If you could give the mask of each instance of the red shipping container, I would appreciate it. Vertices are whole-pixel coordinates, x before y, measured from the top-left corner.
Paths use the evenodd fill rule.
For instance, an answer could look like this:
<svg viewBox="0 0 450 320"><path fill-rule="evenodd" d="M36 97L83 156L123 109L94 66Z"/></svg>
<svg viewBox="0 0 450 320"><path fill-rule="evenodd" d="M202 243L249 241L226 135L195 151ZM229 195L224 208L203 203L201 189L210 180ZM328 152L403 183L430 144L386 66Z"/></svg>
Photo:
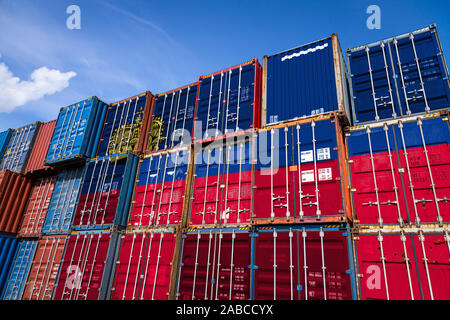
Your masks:
<svg viewBox="0 0 450 320"><path fill-rule="evenodd" d="M450 300L450 238L447 230L429 232L419 229L398 229L395 233L388 233L380 230L376 234L361 233L353 236L356 253L357 266L359 277L358 281L360 298L364 300Z"/></svg>
<svg viewBox="0 0 450 320"><path fill-rule="evenodd" d="M188 175L188 165L191 161L190 148L178 148L165 152L153 153L145 156L140 162L136 181L134 191L133 203L129 219L129 226L162 226L177 225L182 223L184 205L185 199L186 185L189 180Z"/></svg>
<svg viewBox="0 0 450 320"><path fill-rule="evenodd" d="M277 227L262 227L259 231L254 244L254 300L352 300L351 276L348 272L349 266L348 243L344 233L335 227L326 226L314 229L298 227L290 228L281 226Z"/></svg>
<svg viewBox="0 0 450 320"><path fill-rule="evenodd" d="M46 236L39 240L37 249L30 270L27 282L26 282L22 300L51 300L53 291L57 277L66 242L67 235L59 235L57 236Z"/></svg>
<svg viewBox="0 0 450 320"><path fill-rule="evenodd" d="M9 233L17 233L20 227L25 209L32 186L31 180L20 174L14 173L8 170L0 171L0 232Z"/></svg>
<svg viewBox="0 0 450 320"><path fill-rule="evenodd" d="M242 134L230 139L221 140L217 139L207 146L196 145L195 164L193 169L194 175L191 200L189 208L190 215L189 222L190 226L201 225L223 225L247 225L251 223L252 201L252 168L254 131L249 133Z"/></svg>
<svg viewBox="0 0 450 320"><path fill-rule="evenodd" d="M183 300L246 300L250 299L250 271L249 266L251 263L251 239L250 234L247 228L241 228L237 229L212 229L190 230L183 239L181 259L178 272L179 276L177 283L177 298Z"/></svg>
<svg viewBox="0 0 450 320"><path fill-rule="evenodd" d="M111 300L167 300L169 296L169 292L173 273L172 269L172 265L176 266L174 253L176 250L177 234L173 229L167 230L158 229L150 232L134 232L133 230L122 236L122 241L120 250L116 264L115 278L113 282L114 286L111 291Z"/></svg>
<svg viewBox="0 0 450 320"><path fill-rule="evenodd" d="M53 191L56 177L39 178L33 182L33 186L29 198L27 208L24 215L19 233L19 237L39 237L44 221Z"/></svg>
<svg viewBox="0 0 450 320"><path fill-rule="evenodd" d="M70 235L66 245L64 256L53 298L55 300L102 300L106 298L107 290L110 285L111 269L113 267L119 234L103 232L87 231Z"/></svg>
<svg viewBox="0 0 450 320"><path fill-rule="evenodd" d="M56 120L54 120L41 124L32 150L24 173L36 173L45 170L52 169L49 167L44 165L44 161L53 133L56 124Z"/></svg>
<svg viewBox="0 0 450 320"><path fill-rule="evenodd" d="M448 118L438 113L425 116L408 118L389 122L362 126L351 128L347 138L347 142L352 184L354 212L360 223L378 225L397 223L403 225L411 222L418 226L422 223L442 223L450 221L450 134Z"/></svg>

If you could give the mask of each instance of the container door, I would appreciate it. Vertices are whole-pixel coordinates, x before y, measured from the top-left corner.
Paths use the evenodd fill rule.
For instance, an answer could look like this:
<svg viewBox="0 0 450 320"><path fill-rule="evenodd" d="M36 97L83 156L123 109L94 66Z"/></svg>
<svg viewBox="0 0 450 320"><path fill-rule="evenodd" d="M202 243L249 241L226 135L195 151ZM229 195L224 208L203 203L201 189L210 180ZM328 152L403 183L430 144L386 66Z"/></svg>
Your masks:
<svg viewBox="0 0 450 320"><path fill-rule="evenodd" d="M254 204L254 214L257 219L264 218L288 218L294 216L294 197L292 194L293 181L294 177L290 171L294 164L293 153L293 127L286 127L281 129L274 129L259 132L257 140L257 155L254 180L256 189L254 198L258 199Z"/></svg>
<svg viewBox="0 0 450 320"><path fill-rule="evenodd" d="M196 103L198 85L196 84L182 89L177 92L178 100L177 107L173 122L173 127L169 135L171 148L181 145L190 144L192 136L192 131L195 107L195 101Z"/></svg>

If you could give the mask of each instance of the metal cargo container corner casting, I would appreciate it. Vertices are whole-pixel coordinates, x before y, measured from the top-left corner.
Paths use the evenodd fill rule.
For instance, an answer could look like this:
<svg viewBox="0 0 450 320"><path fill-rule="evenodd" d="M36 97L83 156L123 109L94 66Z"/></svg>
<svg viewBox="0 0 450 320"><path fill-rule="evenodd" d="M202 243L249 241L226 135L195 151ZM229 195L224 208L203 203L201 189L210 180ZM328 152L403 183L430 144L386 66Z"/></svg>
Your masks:
<svg viewBox="0 0 450 320"><path fill-rule="evenodd" d="M102 129L102 125L107 111L107 104L100 100L96 96L65 107L61 108L45 159L45 165L53 166L62 165L73 162L79 162L89 158L95 157Z"/></svg>
<svg viewBox="0 0 450 320"><path fill-rule="evenodd" d="M348 118L348 122L352 123L351 114L351 104L348 89L348 73L339 42L336 34L332 34L330 37L272 55L263 57L262 121L263 126L314 115L332 112L340 112Z"/></svg>
<svg viewBox="0 0 450 320"><path fill-rule="evenodd" d="M443 50L439 38L436 25L431 25L425 28L370 44L347 50L349 69L351 76L351 88L353 116L355 124L360 123L375 122L382 120L409 116L415 114L433 112L434 110L450 108L450 80Z"/></svg>

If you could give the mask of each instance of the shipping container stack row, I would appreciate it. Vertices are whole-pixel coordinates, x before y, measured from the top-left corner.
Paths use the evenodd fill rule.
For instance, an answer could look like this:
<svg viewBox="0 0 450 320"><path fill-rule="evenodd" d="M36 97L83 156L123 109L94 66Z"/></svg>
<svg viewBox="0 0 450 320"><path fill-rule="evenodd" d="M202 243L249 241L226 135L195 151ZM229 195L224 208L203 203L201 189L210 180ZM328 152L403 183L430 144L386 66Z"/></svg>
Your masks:
<svg viewBox="0 0 450 320"><path fill-rule="evenodd" d="M450 261L449 210L449 109L450 90L448 73L435 25L417 31L347 51L348 69L336 35L264 58L262 68L257 59L201 77L194 83L155 96L148 92L108 105L94 97L61 109L57 120L0 133L1 172L0 177L0 291L2 299L115 300L169 299L190 300L233 299L337 300L358 299L448 299Z"/></svg>

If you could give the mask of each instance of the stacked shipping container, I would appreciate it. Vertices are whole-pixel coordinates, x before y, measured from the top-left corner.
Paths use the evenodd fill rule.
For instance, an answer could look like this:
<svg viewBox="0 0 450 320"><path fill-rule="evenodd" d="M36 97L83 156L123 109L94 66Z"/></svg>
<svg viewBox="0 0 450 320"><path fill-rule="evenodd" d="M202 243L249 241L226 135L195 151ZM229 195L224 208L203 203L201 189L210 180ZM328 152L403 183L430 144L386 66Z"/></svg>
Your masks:
<svg viewBox="0 0 450 320"><path fill-rule="evenodd" d="M181 299L186 300L247 300L447 299L450 246L448 207L449 128L448 105L450 86L435 25L418 31L348 51L351 68L352 110L350 102L347 71L336 35L264 58L263 69L256 59L200 78L198 82L154 96L148 92L108 105L94 97L61 109L57 120L42 124L38 123L0 134L0 154L6 149L1 165L26 174L0 171L0 293L3 299L58 300L114 299L119 300ZM365 124L348 128L352 120Z"/></svg>

